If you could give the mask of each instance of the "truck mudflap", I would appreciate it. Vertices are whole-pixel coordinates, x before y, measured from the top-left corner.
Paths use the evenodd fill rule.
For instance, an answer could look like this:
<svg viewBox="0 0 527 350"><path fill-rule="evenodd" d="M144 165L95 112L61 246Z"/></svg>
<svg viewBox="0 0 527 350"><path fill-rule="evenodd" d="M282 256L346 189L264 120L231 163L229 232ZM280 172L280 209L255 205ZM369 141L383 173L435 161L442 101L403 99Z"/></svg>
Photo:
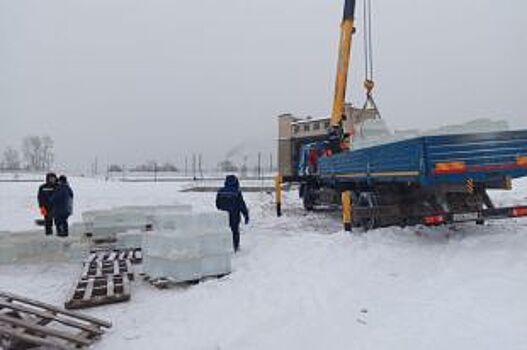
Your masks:
<svg viewBox="0 0 527 350"><path fill-rule="evenodd" d="M446 224L468 222L483 222L487 220L495 220L513 218L527 217L527 206L516 206L514 207L509 207L485 209L477 212L451 213L446 213L426 216L422 218L422 224L429 226L436 226Z"/></svg>

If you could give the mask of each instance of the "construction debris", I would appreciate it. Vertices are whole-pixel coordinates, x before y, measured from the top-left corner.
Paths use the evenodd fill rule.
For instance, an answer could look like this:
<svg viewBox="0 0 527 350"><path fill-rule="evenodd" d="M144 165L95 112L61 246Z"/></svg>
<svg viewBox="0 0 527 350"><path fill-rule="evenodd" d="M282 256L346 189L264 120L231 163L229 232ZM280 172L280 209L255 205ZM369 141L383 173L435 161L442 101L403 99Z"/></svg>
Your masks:
<svg viewBox="0 0 527 350"><path fill-rule="evenodd" d="M112 327L112 323L81 314L69 311L44 303L6 292L0 291L0 348L8 350L25 349L40 347L54 349L69 350L87 347L91 345L104 334L104 329Z"/></svg>

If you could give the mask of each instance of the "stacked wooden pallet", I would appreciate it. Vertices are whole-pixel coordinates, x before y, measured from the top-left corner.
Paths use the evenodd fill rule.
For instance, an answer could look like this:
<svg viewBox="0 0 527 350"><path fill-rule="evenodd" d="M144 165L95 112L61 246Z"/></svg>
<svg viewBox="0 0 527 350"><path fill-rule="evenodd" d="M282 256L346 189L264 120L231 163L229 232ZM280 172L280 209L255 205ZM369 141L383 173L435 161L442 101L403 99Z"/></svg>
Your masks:
<svg viewBox="0 0 527 350"><path fill-rule="evenodd" d="M104 329L111 327L111 323L88 316L58 308L54 306L9 293L0 291L0 349L26 349L36 347L69 350L87 347L91 345L104 334Z"/></svg>
<svg viewBox="0 0 527 350"><path fill-rule="evenodd" d="M87 308L102 305L127 301L131 299L130 288L130 283L134 278L134 274L132 266L133 263L137 264L142 261L142 254L141 249L128 249L122 250L106 249L92 251L90 257L85 261L83 270L79 278L71 292L65 304L66 309L74 309Z"/></svg>

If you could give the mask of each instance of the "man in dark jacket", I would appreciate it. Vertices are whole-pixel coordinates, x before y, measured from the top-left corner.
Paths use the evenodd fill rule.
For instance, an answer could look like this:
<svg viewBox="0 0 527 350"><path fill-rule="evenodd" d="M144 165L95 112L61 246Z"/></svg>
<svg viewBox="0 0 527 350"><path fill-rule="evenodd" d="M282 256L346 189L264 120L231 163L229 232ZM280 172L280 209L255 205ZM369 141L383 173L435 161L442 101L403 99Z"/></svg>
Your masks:
<svg viewBox="0 0 527 350"><path fill-rule="evenodd" d="M48 173L46 176L46 182L39 187L38 194L38 203L40 210L40 212L44 219L45 233L47 235L51 235L53 232L53 218L51 214L52 207L51 201L51 197L56 189L57 185L57 176L53 173Z"/></svg>
<svg viewBox="0 0 527 350"><path fill-rule="evenodd" d="M57 228L57 235L61 237L67 237L69 232L68 223L68 219L71 215L73 211L73 192L65 176L61 175L58 180L58 185L56 189L52 195L50 199L51 203L51 212Z"/></svg>
<svg viewBox="0 0 527 350"><path fill-rule="evenodd" d="M217 209L227 211L229 214L229 223L233 236L233 241L235 253L239 250L240 232L239 227L242 214L245 220L245 224L249 224L249 213L240 188L239 182L236 176L232 175L226 177L225 186L218 191L216 199L216 205Z"/></svg>

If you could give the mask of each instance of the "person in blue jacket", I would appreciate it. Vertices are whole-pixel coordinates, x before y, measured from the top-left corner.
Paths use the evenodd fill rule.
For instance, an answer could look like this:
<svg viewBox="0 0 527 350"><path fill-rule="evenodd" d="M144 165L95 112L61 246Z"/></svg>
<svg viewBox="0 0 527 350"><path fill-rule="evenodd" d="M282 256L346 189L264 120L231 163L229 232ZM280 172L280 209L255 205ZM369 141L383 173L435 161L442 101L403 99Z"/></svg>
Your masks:
<svg viewBox="0 0 527 350"><path fill-rule="evenodd" d="M69 233L68 218L72 215L73 209L73 192L67 180L66 176L62 175L58 179L58 183L57 187L55 191L51 197L52 209L51 213L55 222L57 229L57 235L63 237L67 237Z"/></svg>
<svg viewBox="0 0 527 350"><path fill-rule="evenodd" d="M229 212L229 223L233 238L234 251L236 252L239 250L240 234L239 226L240 224L242 214L247 225L249 222L249 213L241 191L238 179L235 175L227 175L224 186L217 192L216 201L216 205L217 209Z"/></svg>
<svg viewBox="0 0 527 350"><path fill-rule="evenodd" d="M53 235L53 225L52 206L51 199L57 187L57 177L55 173L46 173L45 183L39 187L37 196L39 208L44 221L45 231L46 235Z"/></svg>

